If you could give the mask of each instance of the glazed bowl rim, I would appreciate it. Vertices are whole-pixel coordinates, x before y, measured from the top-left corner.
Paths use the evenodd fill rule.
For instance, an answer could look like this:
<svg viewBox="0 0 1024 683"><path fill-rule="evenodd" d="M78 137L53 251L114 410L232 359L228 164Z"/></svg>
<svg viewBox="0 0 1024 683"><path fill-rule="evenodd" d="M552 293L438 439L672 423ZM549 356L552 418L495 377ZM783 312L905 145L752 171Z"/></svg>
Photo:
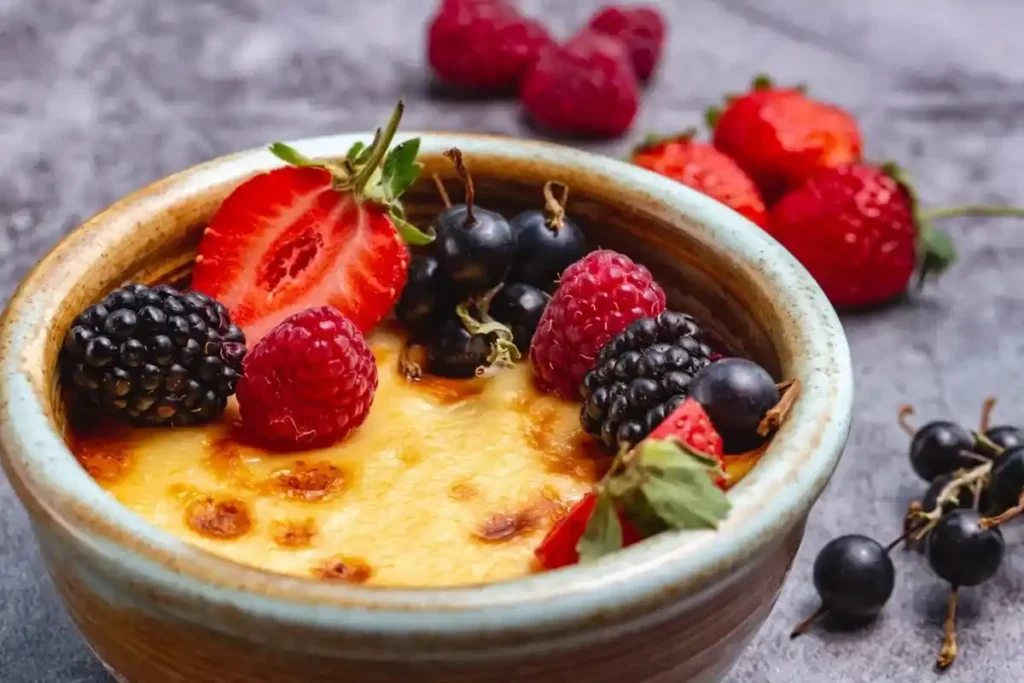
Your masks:
<svg viewBox="0 0 1024 683"><path fill-rule="evenodd" d="M603 156L550 143L489 135L407 132L397 139L422 138L422 154L434 155L456 145L470 157L484 155L524 162L535 160L598 176L639 192L663 210L687 216L690 230L702 231L737 257L769 290L773 305L786 312L804 346L793 357L793 370L805 386L791 419L777 434L761 462L729 494L734 509L720 532L665 533L594 563L492 584L447 588L385 588L329 584L248 567L213 554L150 524L108 495L77 462L45 414L46 395L39 395L23 358L48 330L55 307L88 269L61 256L70 252L85 254L86 262L96 262L104 247L133 229L134 219L153 215L219 184L281 165L265 148L217 158L154 183L111 205L64 238L26 277L8 305L0 335L0 443L7 472L48 515L91 550L136 576L171 592L280 623L310 625L338 632L390 634L486 632L510 628L562 627L663 595L692 596L714 584L716 576L737 568L802 519L831 476L847 438L852 412L853 377L848 346L836 313L806 270L765 232L725 206L681 184L635 166ZM343 134L298 140L290 144L309 156L339 156L366 134Z"/></svg>

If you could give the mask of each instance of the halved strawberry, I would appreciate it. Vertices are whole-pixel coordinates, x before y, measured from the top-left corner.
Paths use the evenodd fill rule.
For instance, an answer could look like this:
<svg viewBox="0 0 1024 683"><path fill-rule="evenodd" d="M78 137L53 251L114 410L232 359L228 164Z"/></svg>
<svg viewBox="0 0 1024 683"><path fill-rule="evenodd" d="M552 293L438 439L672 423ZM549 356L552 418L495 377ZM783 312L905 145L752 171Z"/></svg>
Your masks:
<svg viewBox="0 0 1024 683"><path fill-rule="evenodd" d="M656 440L675 439L684 445L701 454L715 459L723 469L725 464L723 442L700 403L693 399L688 398L681 404L647 436L646 440ZM724 473L715 479L715 484L724 490L728 486Z"/></svg>
<svg viewBox="0 0 1024 683"><path fill-rule="evenodd" d="M215 298L226 305L252 345L284 318L310 307L331 304L366 333L391 310L405 285L410 254L406 243L427 244L433 239L405 221L399 197L418 177L421 167L415 160L420 140L409 140L388 151L404 109L400 101L385 130L378 130L371 146L355 145L341 163L306 158L286 145L276 143L269 149L291 165L255 176L238 187L225 199L202 236L193 272L192 288Z"/></svg>

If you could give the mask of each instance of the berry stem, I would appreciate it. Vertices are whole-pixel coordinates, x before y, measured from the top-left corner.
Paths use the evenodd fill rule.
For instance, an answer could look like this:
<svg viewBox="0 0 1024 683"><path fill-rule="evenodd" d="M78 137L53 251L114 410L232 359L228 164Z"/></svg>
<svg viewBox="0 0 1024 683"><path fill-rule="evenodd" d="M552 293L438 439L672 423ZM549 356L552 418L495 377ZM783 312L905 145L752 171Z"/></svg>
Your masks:
<svg viewBox="0 0 1024 683"><path fill-rule="evenodd" d="M422 369L426 362L426 348L420 344L414 343L407 343L403 348L399 357L399 367L400 371L407 381L417 381L421 379L423 375Z"/></svg>
<svg viewBox="0 0 1024 683"><path fill-rule="evenodd" d="M468 225L475 223L475 218L473 214L473 210L475 195L474 186L471 175L466 167L462 151L456 148L451 148L443 154L450 159L454 166L457 173L464 184L465 190L466 219L465 224Z"/></svg>
<svg viewBox="0 0 1024 683"><path fill-rule="evenodd" d="M758 426L757 431L760 436L765 437L777 430L787 418L802 390L802 385L799 379L793 379L778 384L781 394L779 402L767 411Z"/></svg>
<svg viewBox="0 0 1024 683"><path fill-rule="evenodd" d="M907 512L909 516L908 523L918 522L909 538L916 542L920 542L935 526L943 514L944 507L951 502L962 488L972 486L977 482L983 481L990 473L993 465L993 461L987 461L975 467L962 472L943 487L936 500L935 506L932 510L926 511L916 510ZM1001 450L981 435L977 435L980 442L986 442L994 448L997 455Z"/></svg>
<svg viewBox="0 0 1024 683"><path fill-rule="evenodd" d="M900 427L906 434L912 438L916 434L916 429L909 423L907 419L915 414L915 410L913 406L909 404L904 404L898 408L897 420Z"/></svg>
<svg viewBox="0 0 1024 683"><path fill-rule="evenodd" d="M434 173L432 177L438 192L442 199L445 208L451 208L452 203L441 178L439 174Z"/></svg>
<svg viewBox="0 0 1024 683"><path fill-rule="evenodd" d="M390 145L398 129L404 110L404 102L399 99L386 126L381 132L378 128L378 132L371 147L372 151L363 167L351 181L351 186L356 195L360 194L386 156Z"/></svg>
<svg viewBox="0 0 1024 683"><path fill-rule="evenodd" d="M945 207L921 212L921 218L926 221L954 217L1019 217L1024 218L1024 207L1004 206L969 205L954 207Z"/></svg>
<svg viewBox="0 0 1024 683"><path fill-rule="evenodd" d="M565 212L565 207L567 203L569 191L568 185L557 181L547 181L543 188L543 194L545 201L545 211L547 214L547 225L552 228L555 233L559 232L564 226ZM561 200L555 198L554 191L555 187L560 188Z"/></svg>
<svg viewBox="0 0 1024 683"><path fill-rule="evenodd" d="M982 405L981 415L979 423L979 432L984 433L989 429L991 421L991 415L997 402L996 398L992 396L988 396L984 401Z"/></svg>
<svg viewBox="0 0 1024 683"><path fill-rule="evenodd" d="M815 612L798 624L796 626L791 632L790 639L794 639L808 632L815 622L824 616L828 611L824 604L821 604Z"/></svg>
<svg viewBox="0 0 1024 683"><path fill-rule="evenodd" d="M956 619L958 603L958 588L952 585L947 604L947 613L944 626L944 638L942 646L937 657L937 664L939 668L943 670L949 667L956 659L958 652L956 637Z"/></svg>
<svg viewBox="0 0 1024 683"><path fill-rule="evenodd" d="M1017 505L993 517L987 517L980 520L979 526L984 529L991 529L1012 519L1024 512L1024 491L1021 491Z"/></svg>

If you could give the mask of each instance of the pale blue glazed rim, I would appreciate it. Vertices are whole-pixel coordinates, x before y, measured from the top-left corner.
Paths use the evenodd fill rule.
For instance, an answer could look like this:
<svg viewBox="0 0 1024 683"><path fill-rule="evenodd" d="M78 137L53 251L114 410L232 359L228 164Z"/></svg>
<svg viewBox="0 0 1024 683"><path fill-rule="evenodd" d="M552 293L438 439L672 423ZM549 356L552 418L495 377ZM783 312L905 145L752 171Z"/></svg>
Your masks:
<svg viewBox="0 0 1024 683"><path fill-rule="evenodd" d="M561 629L602 619L626 606L655 601L663 594L682 604L715 586L716 577L740 568L802 520L827 483L846 443L852 415L853 376L848 345L835 310L803 267L766 233L727 207L670 179L610 158L552 144L493 136L407 132L399 138L421 137L423 153L436 154L456 145L469 156L494 156L517 162L557 164L645 194L647 211L687 217L691 227L730 252L740 264L755 273L788 323L782 334L798 350L791 362L791 374L803 382L803 393L793 412L756 468L729 493L734 510L718 532L666 533L591 564L489 585L438 589L390 589L321 583L246 567L206 552L147 523L109 496L77 463L48 419L22 359L25 351L42 341L39 323L88 271L88 262L100 254L83 246L80 260L45 258L25 283L46 275L46 287L24 286L7 311L0 338L0 439L9 476L19 479L32 500L60 522L83 546L141 581L182 599L235 610L279 626L298 625L335 632L388 637L498 634L502 632ZM281 165L266 150L254 150L212 161L160 182L158 191L143 191L94 218L65 240L64 250L99 230L114 237L133 230L138 218L160 212L215 185L238 180L251 173ZM340 135L300 140L293 145L308 156L339 156L364 135ZM109 534L82 525L74 511L85 510L117 533ZM147 546L151 554L140 554L113 536Z"/></svg>

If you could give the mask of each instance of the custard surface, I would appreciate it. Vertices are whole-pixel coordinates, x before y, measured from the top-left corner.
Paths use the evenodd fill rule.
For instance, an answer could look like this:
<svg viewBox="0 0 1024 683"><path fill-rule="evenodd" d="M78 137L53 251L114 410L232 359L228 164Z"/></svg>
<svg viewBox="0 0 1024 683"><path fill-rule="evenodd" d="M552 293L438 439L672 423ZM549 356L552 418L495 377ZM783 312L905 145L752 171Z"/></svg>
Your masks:
<svg viewBox="0 0 1024 683"><path fill-rule="evenodd" d="M182 538L235 561L283 573L393 586L435 586L479 583L517 577L533 571L533 551L560 512L583 496L608 464L578 424L578 404L542 394L534 388L526 361L486 379L456 380L429 378L410 383L397 369L402 337L382 329L368 339L378 361L379 385L367 421L342 442L325 449L292 454L273 453L245 443L234 402L217 424L181 429L102 427L76 433L70 442L78 460L120 502L150 522Z"/></svg>
<svg viewBox="0 0 1024 683"><path fill-rule="evenodd" d="M579 426L579 404L540 393L533 385L529 364L524 361L487 379L455 380L427 377L417 383L407 380L397 369L403 338L391 330L377 330L368 339L378 363L379 386L366 422L346 439L330 448L285 454L270 452L246 442L234 401L215 424L180 429L138 428L102 424L74 430L69 441L77 459L104 488L139 516L181 538L236 562L297 576L399 587L466 585L515 578L537 570L533 552L557 518L588 491L611 461ZM756 463L759 453L727 458L727 480L734 483Z"/></svg>

